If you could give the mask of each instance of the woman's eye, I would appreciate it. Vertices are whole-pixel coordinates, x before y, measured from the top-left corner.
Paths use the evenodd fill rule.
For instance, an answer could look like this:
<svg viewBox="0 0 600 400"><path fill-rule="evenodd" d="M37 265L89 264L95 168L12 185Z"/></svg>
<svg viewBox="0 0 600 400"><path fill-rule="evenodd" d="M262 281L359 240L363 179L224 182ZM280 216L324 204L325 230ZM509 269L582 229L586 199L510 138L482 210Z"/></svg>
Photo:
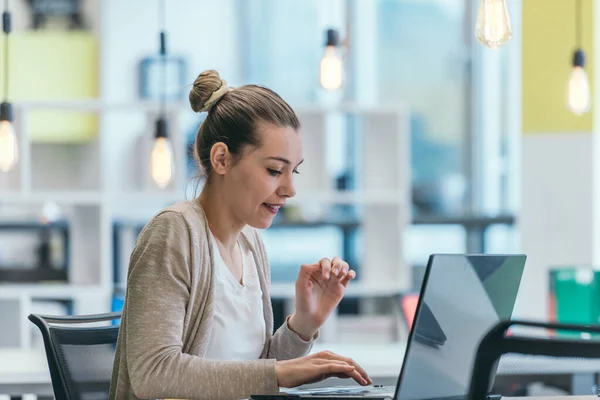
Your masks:
<svg viewBox="0 0 600 400"><path fill-rule="evenodd" d="M273 176L277 176L281 174L281 172L277 170L269 169L268 167L267 171L268 169L269 174Z"/></svg>
<svg viewBox="0 0 600 400"><path fill-rule="evenodd" d="M299 174L301 173L297 170L294 170L293 173L295 174Z"/></svg>

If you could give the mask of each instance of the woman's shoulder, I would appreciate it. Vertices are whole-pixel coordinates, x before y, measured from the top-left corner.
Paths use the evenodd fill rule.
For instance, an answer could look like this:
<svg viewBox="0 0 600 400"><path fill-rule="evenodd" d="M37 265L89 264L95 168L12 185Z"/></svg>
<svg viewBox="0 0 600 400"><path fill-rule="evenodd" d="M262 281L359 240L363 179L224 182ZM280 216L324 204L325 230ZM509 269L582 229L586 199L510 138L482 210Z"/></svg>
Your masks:
<svg viewBox="0 0 600 400"><path fill-rule="evenodd" d="M152 216L142 231L160 229L158 230L174 231L191 236L198 237L206 230L206 223L205 216L202 209L196 201L181 201L168 206L162 209Z"/></svg>

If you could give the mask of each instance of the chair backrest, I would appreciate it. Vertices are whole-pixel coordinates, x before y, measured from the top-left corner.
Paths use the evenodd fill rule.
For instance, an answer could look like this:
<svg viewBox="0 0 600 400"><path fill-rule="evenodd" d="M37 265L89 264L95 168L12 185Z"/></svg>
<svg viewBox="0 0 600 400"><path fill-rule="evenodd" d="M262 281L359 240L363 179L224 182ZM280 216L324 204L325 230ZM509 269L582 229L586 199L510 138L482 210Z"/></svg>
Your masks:
<svg viewBox="0 0 600 400"><path fill-rule="evenodd" d="M121 312L103 314L76 316L48 316L32 314L27 317L41 330L52 382L55 398L70 400L85 400L108 399L115 351L119 329L119 325L98 326L97 322L112 321L121 318Z"/></svg>
<svg viewBox="0 0 600 400"><path fill-rule="evenodd" d="M592 370L596 375L600 373L600 343L597 339L600 335L600 326L522 321L502 321L495 325L481 340L474 362L469 391L468 400L486 400L498 366L502 367L504 359L499 359L503 355L519 356L528 363L538 367L540 371L528 371L529 376L535 373L544 374L550 374L546 370L550 364L560 364L563 369L568 365L573 369L572 374L583 367ZM519 328L543 330L547 335L543 337L536 337L529 335L523 335L516 332ZM586 393L572 393L595 395L595 384L585 388Z"/></svg>

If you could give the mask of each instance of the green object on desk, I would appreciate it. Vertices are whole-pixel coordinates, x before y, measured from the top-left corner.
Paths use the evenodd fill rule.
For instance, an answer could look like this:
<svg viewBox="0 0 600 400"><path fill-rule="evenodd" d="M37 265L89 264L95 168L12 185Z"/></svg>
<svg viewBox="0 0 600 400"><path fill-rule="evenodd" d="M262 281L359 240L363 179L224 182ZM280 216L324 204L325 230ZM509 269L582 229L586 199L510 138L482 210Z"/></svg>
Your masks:
<svg viewBox="0 0 600 400"><path fill-rule="evenodd" d="M590 324L598 324L600 321L600 272L591 267L584 267L571 266L555 268L550 271L550 279L551 315L558 323ZM560 336L578 337L581 335L576 332L562 332L556 332Z"/></svg>

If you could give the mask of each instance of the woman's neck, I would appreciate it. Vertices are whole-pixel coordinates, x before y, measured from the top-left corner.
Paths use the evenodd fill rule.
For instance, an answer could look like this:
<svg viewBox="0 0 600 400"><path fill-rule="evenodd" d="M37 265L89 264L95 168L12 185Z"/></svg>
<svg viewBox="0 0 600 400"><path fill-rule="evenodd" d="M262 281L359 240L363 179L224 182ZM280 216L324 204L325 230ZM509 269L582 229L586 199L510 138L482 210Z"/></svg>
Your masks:
<svg viewBox="0 0 600 400"><path fill-rule="evenodd" d="M244 225L238 222L226 203L223 200L224 196L222 191L218 189L218 184L214 183L210 184L207 181L199 197L200 203L206 215L210 231L225 249L232 251L234 248Z"/></svg>

